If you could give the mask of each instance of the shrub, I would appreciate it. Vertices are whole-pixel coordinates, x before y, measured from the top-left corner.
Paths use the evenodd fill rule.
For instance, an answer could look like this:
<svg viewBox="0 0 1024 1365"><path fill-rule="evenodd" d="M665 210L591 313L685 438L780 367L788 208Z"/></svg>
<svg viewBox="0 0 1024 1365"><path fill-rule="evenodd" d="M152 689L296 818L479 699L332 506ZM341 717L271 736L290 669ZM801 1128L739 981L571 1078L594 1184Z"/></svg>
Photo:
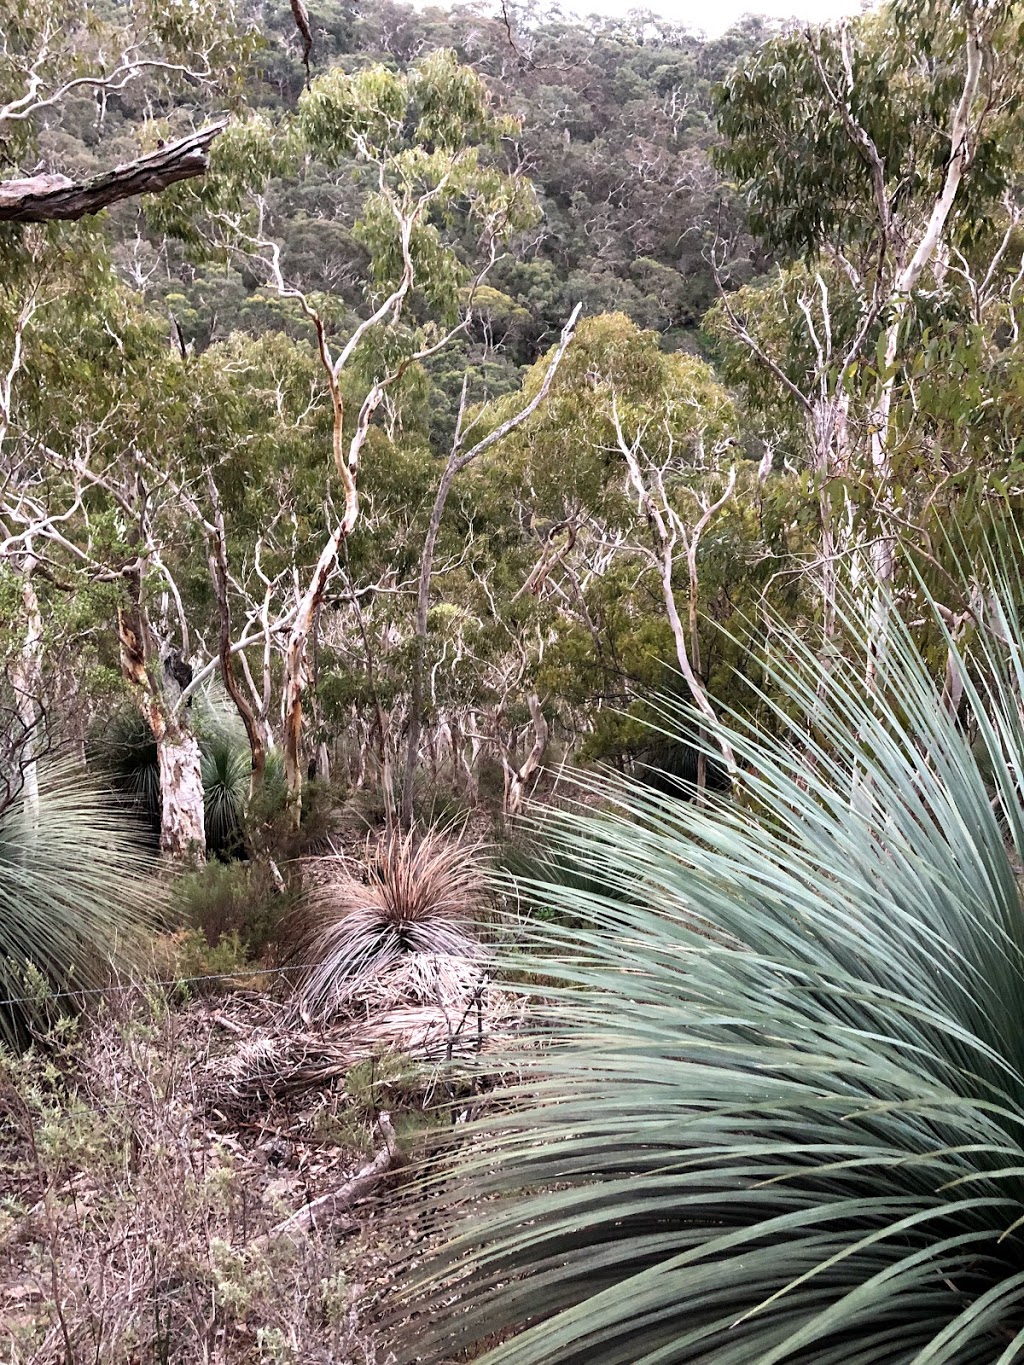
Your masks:
<svg viewBox="0 0 1024 1365"><path fill-rule="evenodd" d="M258 862L211 863L181 876L173 887L173 905L183 923L200 932L210 949L215 948L226 938L234 937L246 957L253 959L262 954L273 940L288 902L275 883L270 869L266 864Z"/></svg>
<svg viewBox="0 0 1024 1365"><path fill-rule="evenodd" d="M487 1365L677 1365L841 1365L1008 1365L1024 1357L1024 916L1021 906L1024 637L1009 584L998 585L1003 604L959 670L985 759L984 770L904 626L893 624L877 693L866 691L858 664L835 661L826 697L816 697L816 661L796 638L774 677L786 695L777 739L733 727L745 801L686 804L629 781L607 791L615 811L560 816L547 831L555 847L603 881L600 893L570 882L536 888L562 915L535 924L533 970L544 973L557 1008L553 1046L523 1050L521 1080L467 1151L454 1188L431 1186L433 1229L444 1228L469 1187L476 1215L449 1243L420 1294L421 1330L403 1358L432 1361L488 1341Z"/></svg>

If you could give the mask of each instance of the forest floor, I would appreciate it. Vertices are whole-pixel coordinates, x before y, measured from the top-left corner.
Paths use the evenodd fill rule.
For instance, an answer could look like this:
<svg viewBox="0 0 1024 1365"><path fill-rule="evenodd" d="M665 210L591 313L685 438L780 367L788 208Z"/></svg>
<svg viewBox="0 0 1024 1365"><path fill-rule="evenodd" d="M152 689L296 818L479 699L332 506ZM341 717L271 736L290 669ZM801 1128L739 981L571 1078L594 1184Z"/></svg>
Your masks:
<svg viewBox="0 0 1024 1365"><path fill-rule="evenodd" d="M250 990L182 1001L140 988L111 1000L94 1020L61 1027L48 1049L0 1059L0 1360L7 1365L183 1365L201 1361L217 1365L383 1365L393 1357L375 1325L394 1285L426 1237L418 1222L408 1173L428 1139L477 1112L484 1069L456 1059L481 1049L495 1013L441 1020L420 1004L313 1032L269 995ZM514 1011L498 1009L505 1025L514 1024Z"/></svg>

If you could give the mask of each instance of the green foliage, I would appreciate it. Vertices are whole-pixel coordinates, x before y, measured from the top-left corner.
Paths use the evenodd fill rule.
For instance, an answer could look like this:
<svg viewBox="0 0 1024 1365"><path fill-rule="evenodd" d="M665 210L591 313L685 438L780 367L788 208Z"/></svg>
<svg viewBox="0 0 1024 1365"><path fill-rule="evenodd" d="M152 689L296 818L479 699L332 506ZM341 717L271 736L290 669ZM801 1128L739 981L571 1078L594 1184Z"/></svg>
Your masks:
<svg viewBox="0 0 1024 1365"><path fill-rule="evenodd" d="M866 692L855 663L837 665L825 696L817 695L817 661L792 634L773 678L797 714L776 741L742 727L731 735L741 765L743 804L681 805L629 783L604 787L609 813L564 815L547 826L556 849L601 874L608 891L542 881L535 890L560 915L537 923L530 966L544 975L559 1018L542 1054L526 1055L511 1114L490 1119L461 1164L482 1214L458 1233L437 1267L439 1305L459 1272L459 1312L432 1321L413 1352L424 1361L514 1328L518 1333L485 1353L487 1362L697 1362L1012 1362L1024 1343L1024 1282L1021 1275L1023 1097L1020 1004L1024 991L1024 929L1019 878L1024 832L1017 773L1024 758L1018 577L995 568L990 609L961 668L985 774L961 726L942 706L931 669L907 629L893 622L879 693ZM864 641L869 615L849 603L846 625Z"/></svg>
<svg viewBox="0 0 1024 1365"><path fill-rule="evenodd" d="M204 734L201 744L201 769L204 798L204 816L207 845L212 852L228 854L240 852L243 840L243 826L248 804L251 774L251 757L249 747L244 735L234 734L226 727L219 726Z"/></svg>
<svg viewBox="0 0 1024 1365"><path fill-rule="evenodd" d="M199 737L207 848L219 856L234 856L244 851L251 779L251 755L244 729L225 699L208 689L195 695L191 709ZM87 749L90 765L108 779L155 835L160 832L161 800L158 749L150 727L134 706L125 702L94 726ZM260 810L260 820L271 819L283 796L283 772L279 753L269 753Z"/></svg>
<svg viewBox="0 0 1024 1365"><path fill-rule="evenodd" d="M374 280L379 287L394 288L406 267L399 220L420 199L424 207L411 228L408 247L420 287L431 302L452 311L466 268L442 236L442 227L451 225L458 209L491 235L529 226L537 218L530 187L524 180L481 165L480 150L495 146L499 135L512 127L492 114L487 90L478 74L461 65L453 51L436 51L414 63L405 74L380 64L349 75L338 67L318 78L300 100L298 119L311 151L331 167L348 159L379 168L379 190L366 196L353 232L370 253Z"/></svg>
<svg viewBox="0 0 1024 1365"><path fill-rule="evenodd" d="M697 441L709 447L728 437L736 422L732 402L706 362L692 355L664 352L655 333L638 329L623 313L584 318L542 408L487 459L504 486L511 476L530 486L533 515L560 520L574 504L611 516L618 525L632 519L622 456L617 452L613 415L616 410L630 440L642 429L652 459L667 454L670 441L678 448L679 463L694 460ZM499 424L540 387L550 357L543 357L527 372L521 392L494 403L481 416L484 429Z"/></svg>
<svg viewBox="0 0 1024 1365"><path fill-rule="evenodd" d="M2 23L4 40L0 58L0 106L7 106L0 142L0 170L19 165L43 144L52 144L58 131L81 135L101 159L89 169L108 168L118 162L105 143L118 144L136 117L139 123L175 114L183 105L201 113L205 95L221 101L237 96L238 76L260 45L246 13L232 0L145 0L141 3L96 6L77 0L40 0L29 8L5 6ZM106 117L99 117L92 96L103 77L110 79L113 97ZM54 97L73 82L81 82L62 99Z"/></svg>
<svg viewBox="0 0 1024 1365"><path fill-rule="evenodd" d="M210 954L218 950L236 954L241 962L258 960L276 939L279 927L291 904L289 896L278 888L268 867L260 861L241 861L226 863L212 859L202 867L178 878L173 887L172 907L178 919L196 932L199 954L213 971L219 970Z"/></svg>
<svg viewBox="0 0 1024 1365"><path fill-rule="evenodd" d="M80 767L53 766L41 776L37 806L24 796L0 816L0 996L20 998L17 1004L0 1004L0 1034L6 1042L24 1042L54 1014L68 1013L88 1002L88 995L65 997L64 992L92 991L107 984L113 971L138 965L147 934L161 918L164 897L156 877L156 861L122 809L95 789Z"/></svg>
<svg viewBox="0 0 1024 1365"><path fill-rule="evenodd" d="M869 157L851 127L854 123L871 140L884 168L884 191L898 216L910 218L916 205L928 207L938 194L949 155L949 122L963 87L967 60L963 17L968 5L901 0L879 14L870 14L853 23L848 48L837 26L786 34L767 43L731 73L718 91L718 123L727 141L715 151L720 165L741 184L754 230L772 249L815 256L826 246L858 250L875 244L880 231ZM959 197L955 213L957 245L967 245L988 222L1005 191L1009 166L1001 141L1009 134L1003 117L986 120L974 147L966 194ZM971 6L987 54L985 80L1004 99L1015 100L1020 68L1013 55L1018 27L1011 4Z"/></svg>
<svg viewBox="0 0 1024 1365"><path fill-rule="evenodd" d="M287 277L311 292L342 292L350 306L361 302L361 278L351 267L361 254L351 232L373 180L366 175L364 154L399 148L412 155L400 166L408 184L466 145L479 149L474 179L487 172L486 196L499 214L525 223L535 212L533 192L504 172L516 163L529 165L547 225L497 262L490 281L524 310L512 343L518 363L534 359L581 297L589 313L623 309L636 323L663 331L674 346L692 336L715 291L706 256L717 230L739 237L738 210L705 166L712 138L712 85L763 32L755 20L723 41L707 43L667 24L641 29L629 21L578 22L537 14L527 20L530 61L516 59L502 19L462 10L424 12L389 0L370 0L355 10L331 4L316 11L317 49L312 87L306 91L294 48L294 22L286 3L266 9L260 70L249 64L245 91L254 112L273 133L275 148L294 159L268 177L263 151L245 153L245 117L213 146L214 177L172 188L147 202L154 221L199 244L184 205L213 204L215 180L248 174L250 187L262 188L282 245ZM457 205L459 254L464 261L475 252L483 215L465 218L468 200ZM215 318L226 332L240 323L246 304L226 297ZM294 160L298 139L312 151L305 166ZM237 194L222 206L235 214L241 202ZM500 204L506 190L518 201ZM241 286L250 295L257 281Z"/></svg>

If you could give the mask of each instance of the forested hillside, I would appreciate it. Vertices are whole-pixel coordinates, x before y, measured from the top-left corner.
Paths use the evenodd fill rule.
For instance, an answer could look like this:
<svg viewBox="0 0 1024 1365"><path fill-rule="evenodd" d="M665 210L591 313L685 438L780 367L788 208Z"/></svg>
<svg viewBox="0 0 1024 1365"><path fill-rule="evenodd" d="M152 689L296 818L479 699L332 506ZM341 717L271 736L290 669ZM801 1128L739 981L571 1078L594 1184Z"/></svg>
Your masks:
<svg viewBox="0 0 1024 1365"><path fill-rule="evenodd" d="M578 22L538 3L441 7L333 0L0 0L0 1156L0 1313L10 1310L10 1361L460 1361L1009 1364L1024 1357L1021 1003L1024 998L1021 568L1024 10L1009 0L898 0L832 26L744 24L711 42L647 13Z"/></svg>
<svg viewBox="0 0 1024 1365"><path fill-rule="evenodd" d="M623 453L608 453L617 375L642 425L671 423L670 439L713 464L729 446L757 458L760 449L706 363L702 320L714 295L713 256L733 288L764 267L730 190L712 164L714 82L758 39L755 26L714 45L645 24L588 31L524 12L514 29L469 10L447 15L386 5L317 15L311 59L318 74L305 96L302 37L288 8L236 15L236 35L181 31L179 43L235 43L233 55L203 48L210 77L133 81L109 93L78 85L40 111L17 164L82 179L233 108L207 178L113 206L101 227L11 237L11 258L48 285L9 344L18 348L11 398L42 393L33 350L82 291L82 333L45 348L51 449L66 445L65 402L100 439L83 468L79 430L38 493L59 517L83 476L123 536L148 538L133 590L143 672L158 658L210 678L219 633L262 643L263 678L251 650L239 654L244 722L268 753L288 668L310 674L304 728L290 755L294 796L298 769L390 793L405 768L450 791L516 805L539 760L581 752L623 759L639 742L623 716L648 692L672 686L673 638L644 562L653 551L634 510ZM342 339L395 283L393 252L373 185L384 176L389 210L421 189L406 128L374 145L337 146L336 119L348 89L368 108L403 97L394 80L408 81L410 111L427 85L472 102L438 165L424 166L427 205L447 175L457 177L414 262L416 278L351 357L352 380L334 374ZM359 469L361 508L315 586L315 611L301 605L346 479L331 469L332 390L356 412L381 350L392 366L354 435L342 417L335 434ZM95 620L74 623L96 684L48 743L79 743L121 705L116 636L99 628L109 592ZM708 598L732 605L759 590L764 574L738 563L734 547L749 533L737 511L727 512L704 554ZM80 603L123 572L125 552L86 533L58 555ZM580 335L545 412L519 423L550 347L580 305ZM456 480L434 532L421 586L422 548L444 468L508 419L515 427ZM38 575L34 587L56 606L72 587ZM176 730L188 712L161 697L168 673L145 705L174 710ZM711 633L703 644L712 669L731 651ZM14 534L41 543L22 504ZM701 470L692 496L696 516L709 486ZM115 437L109 413L137 410ZM136 467L126 472L119 451L136 442ZM423 731L424 753L403 743L411 728ZM591 403L593 366L608 397ZM580 454L567 463L555 449L567 440ZM296 612L307 640L297 661ZM211 534L221 549L207 566Z"/></svg>

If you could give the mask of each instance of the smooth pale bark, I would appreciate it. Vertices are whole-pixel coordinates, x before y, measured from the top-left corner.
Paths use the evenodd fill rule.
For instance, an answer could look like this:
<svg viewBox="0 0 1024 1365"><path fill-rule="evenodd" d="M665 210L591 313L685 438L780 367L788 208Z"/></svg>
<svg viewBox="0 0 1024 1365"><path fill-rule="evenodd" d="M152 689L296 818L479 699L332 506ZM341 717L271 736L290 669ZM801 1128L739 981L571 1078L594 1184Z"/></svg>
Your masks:
<svg viewBox="0 0 1024 1365"><path fill-rule="evenodd" d="M221 677L244 726L250 748L251 764L250 799L263 789L266 770L268 745L266 734L254 707L244 692L235 673L231 634L231 617L228 593L228 570L226 552L226 534L219 497L211 477L209 484L215 519L210 524L210 549L208 559L218 612L218 649Z"/></svg>
<svg viewBox="0 0 1024 1365"><path fill-rule="evenodd" d="M940 188L916 237L914 224L898 222L889 183L893 171L854 112L855 70L852 29L844 22L838 29L846 80L837 84L827 72L818 39L809 35L809 48L824 91L866 164L877 212L878 267L873 283L855 279L855 287L862 289L862 322L841 363L832 364L830 323L827 317L824 338L817 336L808 316L810 336L818 351L818 370L813 385L804 392L767 353L735 314L716 268L722 307L735 334L802 409L809 424L813 456L822 481L821 503L824 628L825 639L834 634L836 617L834 560L852 547L850 529L833 530L833 509L825 487L830 478L849 467L844 386L863 354L879 318L885 318L882 369L868 418L870 467L878 493L879 532L863 551L874 581L866 685L873 688L887 637L896 544L885 512L890 505L892 413L901 336L915 290L929 268L940 281L945 269L947 227L971 159L973 138L984 112L983 81L985 58L980 27L986 7L971 3L962 8L965 25L963 82L949 121L949 154ZM882 276L894 259L892 281ZM835 383L825 383L831 369Z"/></svg>
<svg viewBox="0 0 1024 1365"><path fill-rule="evenodd" d="M549 738L549 727L542 710L539 696L534 692L527 698L535 741L521 766L516 768L503 756L502 761L505 777L505 811L512 817L521 813L529 785L540 769Z"/></svg>
<svg viewBox="0 0 1024 1365"><path fill-rule="evenodd" d="M848 552L852 546L852 527L847 515L847 535L843 536L836 526L836 512L829 489L830 481L837 476L848 475L851 461L848 427L849 396L841 386L837 392L817 397L808 412L808 429L815 471L819 481L819 529L821 540L821 580L823 623L822 631L827 642L835 636L837 621L837 563L840 555Z"/></svg>
<svg viewBox="0 0 1024 1365"><path fill-rule="evenodd" d="M390 315L397 318L415 277L410 238L416 222L433 196L429 192L410 210L399 214L399 234L404 267L398 284L369 317L360 322L336 358L332 354L323 320L301 292L286 285L282 272L279 246L272 247L271 275L281 296L295 299L314 326L319 358L332 401L332 456L344 495L344 513L323 548L308 584L297 604L284 656L283 713L283 742L287 813L292 828L297 830L301 820L303 773L301 759L301 741L304 697L310 682L307 647L330 578L338 562L339 551L356 524L359 508L356 474L372 420L390 385L397 381L413 361L423 359L439 350L451 335L403 360L384 378L375 382L362 402L346 456L344 442L345 406L340 377L363 338Z"/></svg>
<svg viewBox="0 0 1024 1365"><path fill-rule="evenodd" d="M901 332L911 303L911 297L925 270L934 262L944 246L944 233L971 156L972 112L979 92L983 63L983 56L975 11L967 9L966 70L961 94L951 119L949 157L942 186L911 259L898 274L890 298L889 322L885 334L884 365L878 397L870 418L872 469L880 494L881 531L870 544L868 557L874 583L869 629L866 685L875 688L887 643L892 600L891 587L895 565L895 539L886 523L885 510L890 505L891 457L890 446L892 407Z"/></svg>
<svg viewBox="0 0 1024 1365"><path fill-rule="evenodd" d="M715 734L730 778L735 776L737 769L735 753L719 726L716 714L699 671L699 659L697 629L699 584L697 554L701 536L713 518L734 494L737 470L730 469L724 492L714 503L704 507L701 517L688 535L669 505L662 480L655 476L660 498L653 497L639 462L640 436L632 443L628 442L621 424L616 400L613 393L613 418L618 445L626 463L630 481L639 498L651 533L654 563L657 568L664 605L675 648L680 671L687 685L693 702ZM678 541L682 535L689 579L688 630L679 614L673 581ZM702 794L707 764L698 762L698 795Z"/></svg>
<svg viewBox="0 0 1024 1365"><path fill-rule="evenodd" d="M118 609L118 623L122 671L134 692L139 711L149 725L157 744L161 799L160 851L175 861L202 864L206 856L205 811L199 742L192 730L189 710L175 706L183 690L167 648L162 649L145 613L137 601L132 607Z"/></svg>

